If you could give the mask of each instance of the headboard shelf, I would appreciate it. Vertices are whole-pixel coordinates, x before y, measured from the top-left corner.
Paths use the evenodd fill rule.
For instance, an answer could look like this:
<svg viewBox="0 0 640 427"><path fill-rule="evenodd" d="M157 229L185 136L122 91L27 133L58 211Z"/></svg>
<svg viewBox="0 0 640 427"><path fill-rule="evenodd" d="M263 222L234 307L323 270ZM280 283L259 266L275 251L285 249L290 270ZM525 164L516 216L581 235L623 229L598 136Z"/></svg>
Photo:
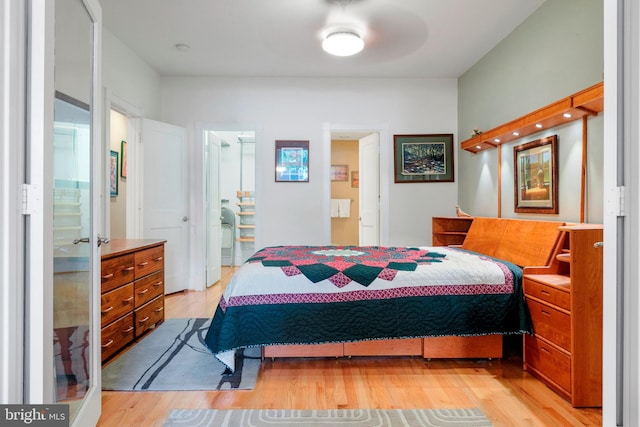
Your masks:
<svg viewBox="0 0 640 427"><path fill-rule="evenodd" d="M559 244L562 232L558 227L565 226L564 222L481 217L474 217L472 224L463 243L462 248L468 250L484 254L511 262L519 266L548 266L561 248Z"/></svg>

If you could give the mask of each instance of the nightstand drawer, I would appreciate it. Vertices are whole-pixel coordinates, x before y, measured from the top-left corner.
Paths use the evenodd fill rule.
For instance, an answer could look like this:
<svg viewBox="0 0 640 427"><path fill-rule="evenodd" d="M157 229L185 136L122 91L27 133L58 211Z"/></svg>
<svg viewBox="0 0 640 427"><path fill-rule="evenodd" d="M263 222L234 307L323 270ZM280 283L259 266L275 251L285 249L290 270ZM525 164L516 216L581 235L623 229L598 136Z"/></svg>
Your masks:
<svg viewBox="0 0 640 427"><path fill-rule="evenodd" d="M135 253L135 278L139 278L156 271L163 270L164 266L164 245L150 248Z"/></svg>
<svg viewBox="0 0 640 427"><path fill-rule="evenodd" d="M101 262L101 292L107 292L114 289L123 284L131 282L134 280L134 258L133 253L112 258Z"/></svg>
<svg viewBox="0 0 640 427"><path fill-rule="evenodd" d="M568 311L571 311L570 295L569 293L533 280L532 280L524 276L523 285L524 292L526 296L531 296L538 299L560 307Z"/></svg>
<svg viewBox="0 0 640 427"><path fill-rule="evenodd" d="M143 306L135 310L135 333L136 337L140 336L148 329L157 323L161 323L164 319L164 301L163 296L160 296Z"/></svg>
<svg viewBox="0 0 640 427"><path fill-rule="evenodd" d="M101 360L103 361L110 357L123 347L130 343L134 338L133 313L131 313L101 329L101 342L102 356Z"/></svg>
<svg viewBox="0 0 640 427"><path fill-rule="evenodd" d="M571 357L549 344L535 337L529 335L525 335L525 358L526 366L534 372L542 375L547 382L551 382L563 390L567 394L571 392Z"/></svg>
<svg viewBox="0 0 640 427"><path fill-rule="evenodd" d="M534 333L537 336L541 336L568 351L571 351L571 320L569 315L557 310L550 306L528 299L527 302L530 312L532 320Z"/></svg>
<svg viewBox="0 0 640 427"><path fill-rule="evenodd" d="M164 276L163 271L158 271L134 282L135 290L134 294L135 300L135 307L138 308L160 295L164 293L164 285L163 280Z"/></svg>
<svg viewBox="0 0 640 427"><path fill-rule="evenodd" d="M133 283L129 283L114 290L101 294L101 325L103 327L122 316L132 311L134 302L133 291Z"/></svg>

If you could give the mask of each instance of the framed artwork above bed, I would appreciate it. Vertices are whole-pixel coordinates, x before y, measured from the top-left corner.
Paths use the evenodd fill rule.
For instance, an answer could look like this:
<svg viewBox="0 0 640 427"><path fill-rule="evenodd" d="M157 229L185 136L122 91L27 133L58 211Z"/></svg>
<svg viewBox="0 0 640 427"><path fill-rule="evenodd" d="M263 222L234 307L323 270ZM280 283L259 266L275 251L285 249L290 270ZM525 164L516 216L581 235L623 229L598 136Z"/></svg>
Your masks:
<svg viewBox="0 0 640 427"><path fill-rule="evenodd" d="M275 179L276 182L309 182L309 141L291 141L277 140L275 143L276 152Z"/></svg>
<svg viewBox="0 0 640 427"><path fill-rule="evenodd" d="M514 212L519 213L538 213L555 214L559 213L558 204L558 185L557 150L557 134L514 147Z"/></svg>
<svg viewBox="0 0 640 427"><path fill-rule="evenodd" d="M450 182L454 182L454 165L453 134L425 134L421 135L394 135L394 183Z"/></svg>

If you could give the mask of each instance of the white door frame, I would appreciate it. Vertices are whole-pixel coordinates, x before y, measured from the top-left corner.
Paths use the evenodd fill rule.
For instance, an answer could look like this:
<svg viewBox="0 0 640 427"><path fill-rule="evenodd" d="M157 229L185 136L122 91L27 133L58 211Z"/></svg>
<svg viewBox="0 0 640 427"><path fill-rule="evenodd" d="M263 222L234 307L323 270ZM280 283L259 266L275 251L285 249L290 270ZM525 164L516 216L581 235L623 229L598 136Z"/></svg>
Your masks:
<svg viewBox="0 0 640 427"><path fill-rule="evenodd" d="M26 130L24 126L26 110L26 100L24 96L26 84L26 37L25 0L6 0L0 4L0 27L6 30L0 33L0 51L5 52L0 59L0 131L0 145L2 164L0 172L0 233L2 240L0 247L0 311L3 315L3 320L0 324L0 379L0 402L11 404L21 403L23 399L24 357L23 341L24 337L24 303L25 299L23 286L15 286L24 282L24 265L23 218L16 206L24 176L24 165L26 149L25 142Z"/></svg>
<svg viewBox="0 0 640 427"><path fill-rule="evenodd" d="M133 105L115 94L108 88L104 89L104 130L103 151L105 160L109 158L111 125L110 114L112 109L128 117L127 126L127 161L128 165L127 178L126 207L126 237L130 239L141 238L142 234L140 208L140 179L139 154L140 135L139 130L139 118L144 117L144 110ZM104 221L102 225L106 237L111 237L110 222L109 179L108 161L102 164L103 169L102 174L104 178L104 188L101 199L101 209Z"/></svg>
<svg viewBox="0 0 640 427"><path fill-rule="evenodd" d="M389 214L389 208L388 204L389 196L390 162L383 159L393 158L392 148L390 144L389 128L387 124L361 125L363 124L346 124L325 122L323 125L323 157L324 161L322 166L323 198L324 202L322 206L323 214L323 241L330 245L331 239L331 219L330 210L331 188L330 176L331 162L331 133L348 131L357 132L370 132L379 134L380 160L380 192L379 215L380 237L380 245L388 245L389 239L389 226L388 222Z"/></svg>

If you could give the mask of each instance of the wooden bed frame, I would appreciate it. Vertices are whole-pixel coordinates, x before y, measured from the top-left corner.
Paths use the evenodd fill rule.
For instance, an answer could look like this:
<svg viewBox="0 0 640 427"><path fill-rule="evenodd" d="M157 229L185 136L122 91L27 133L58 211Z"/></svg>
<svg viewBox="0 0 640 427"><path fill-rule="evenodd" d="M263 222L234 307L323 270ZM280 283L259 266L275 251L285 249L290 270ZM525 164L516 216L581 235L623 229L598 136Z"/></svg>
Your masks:
<svg viewBox="0 0 640 427"><path fill-rule="evenodd" d="M332 357L355 356L420 356L427 358L501 358L503 354L502 343L502 335L460 337L456 336L381 340L342 343L264 346L262 352L263 357ZM519 266L548 266L559 250L560 227L564 222L475 217L461 248L511 262Z"/></svg>

